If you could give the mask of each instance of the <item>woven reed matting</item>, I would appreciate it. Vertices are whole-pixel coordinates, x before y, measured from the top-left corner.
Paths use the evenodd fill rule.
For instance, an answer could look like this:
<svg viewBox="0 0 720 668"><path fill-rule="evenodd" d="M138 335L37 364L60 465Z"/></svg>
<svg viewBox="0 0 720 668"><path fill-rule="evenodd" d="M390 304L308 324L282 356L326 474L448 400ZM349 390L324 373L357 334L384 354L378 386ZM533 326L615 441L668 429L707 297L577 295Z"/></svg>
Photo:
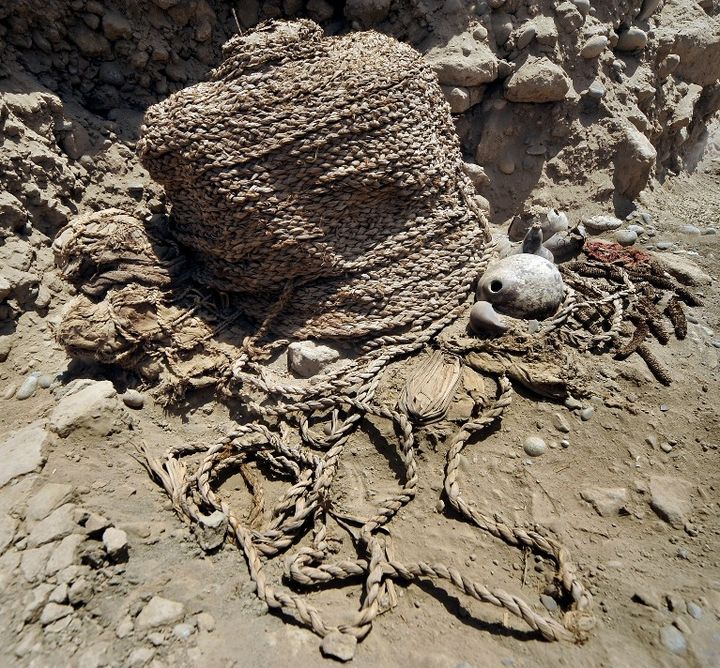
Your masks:
<svg viewBox="0 0 720 668"><path fill-rule="evenodd" d="M394 331L447 311L458 304L473 279L488 236L487 223L474 201L473 187L465 172L449 110L434 74L413 49L379 33L367 32L325 39L320 28L309 21L268 24L247 35L233 37L225 46L226 61L212 73L211 80L180 91L147 111L138 150L144 166L164 187L173 207L171 232L191 252L193 273L198 282L240 295L243 311L261 320L290 280L298 287L271 328L281 336L349 338Z"/></svg>

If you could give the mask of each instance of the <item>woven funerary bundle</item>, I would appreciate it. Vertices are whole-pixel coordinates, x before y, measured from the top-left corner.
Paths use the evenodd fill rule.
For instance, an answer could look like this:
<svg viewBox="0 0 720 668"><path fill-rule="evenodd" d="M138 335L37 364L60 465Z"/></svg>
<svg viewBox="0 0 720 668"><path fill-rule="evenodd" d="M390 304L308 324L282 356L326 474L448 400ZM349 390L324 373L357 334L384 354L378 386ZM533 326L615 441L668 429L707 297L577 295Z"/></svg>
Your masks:
<svg viewBox="0 0 720 668"><path fill-rule="evenodd" d="M464 171L456 134L436 76L412 48L372 31L325 39L319 26L309 21L269 24L249 34L232 38L224 47L226 59L211 75L210 80L180 91L147 111L138 155L154 179L163 185L173 206L171 234L191 252L194 277L200 283L240 295L244 312L262 320L289 285L294 289L270 328L279 335L299 337L355 338L426 325L462 302L479 270L479 260L489 235L486 222L473 200L473 187Z"/></svg>

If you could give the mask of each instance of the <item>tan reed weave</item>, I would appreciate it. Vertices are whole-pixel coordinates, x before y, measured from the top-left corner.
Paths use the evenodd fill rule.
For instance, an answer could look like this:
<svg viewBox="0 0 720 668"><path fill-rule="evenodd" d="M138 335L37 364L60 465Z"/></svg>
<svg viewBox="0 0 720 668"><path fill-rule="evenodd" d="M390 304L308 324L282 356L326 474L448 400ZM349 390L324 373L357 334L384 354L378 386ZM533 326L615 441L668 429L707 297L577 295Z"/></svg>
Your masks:
<svg viewBox="0 0 720 668"><path fill-rule="evenodd" d="M488 236L487 223L474 200L473 187L466 174L446 101L432 71L413 48L371 31L326 39L316 24L306 20L288 23L270 23L247 35L233 37L224 48L226 59L207 81L178 92L147 111L138 153L152 177L163 185L173 206L171 234L192 253L191 267L197 282L240 294L243 311L262 320L289 284L294 290L270 328L279 335L299 337L353 338L397 331L449 311L463 300L478 271Z"/></svg>

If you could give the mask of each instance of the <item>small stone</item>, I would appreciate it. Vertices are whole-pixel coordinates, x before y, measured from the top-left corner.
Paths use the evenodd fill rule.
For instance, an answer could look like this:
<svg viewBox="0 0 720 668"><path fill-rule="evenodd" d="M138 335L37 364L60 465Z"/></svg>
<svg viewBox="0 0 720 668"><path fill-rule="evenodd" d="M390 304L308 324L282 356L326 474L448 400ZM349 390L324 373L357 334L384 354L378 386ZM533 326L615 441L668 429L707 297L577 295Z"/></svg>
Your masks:
<svg viewBox="0 0 720 668"><path fill-rule="evenodd" d="M633 51L644 48L647 43L647 34L641 29L633 26L619 35L618 41L615 47L617 50L626 52Z"/></svg>
<svg viewBox="0 0 720 668"><path fill-rule="evenodd" d="M46 458L44 452L47 435L42 422L38 421L24 428L10 433L0 444L0 482L0 488L15 478L37 470L44 464Z"/></svg>
<svg viewBox="0 0 720 668"><path fill-rule="evenodd" d="M140 647L132 651L129 656L126 665L131 667L138 666L144 666L152 659L155 653L152 649L145 647Z"/></svg>
<svg viewBox="0 0 720 668"><path fill-rule="evenodd" d="M583 405L580 401L569 395L564 402L565 406L572 410L581 409Z"/></svg>
<svg viewBox="0 0 720 668"><path fill-rule="evenodd" d="M570 444L570 442L566 439L562 439L560 442L561 447L566 449L569 448Z"/></svg>
<svg viewBox="0 0 720 668"><path fill-rule="evenodd" d="M567 424L562 415L556 412L553 416L553 425L558 432L565 433L570 433L570 428Z"/></svg>
<svg viewBox="0 0 720 668"><path fill-rule="evenodd" d="M48 600L51 602L62 604L67 602L68 598L68 586L64 583L60 583L50 594Z"/></svg>
<svg viewBox="0 0 720 668"><path fill-rule="evenodd" d="M181 640L187 640L192 635L194 631L194 627L190 624L186 623L179 623L174 626L172 630L173 636Z"/></svg>
<svg viewBox="0 0 720 668"><path fill-rule="evenodd" d="M288 346L288 365L291 370L303 377L307 378L315 375L328 365L338 360L340 356L339 352L327 346L317 344L310 340L306 341L294 342Z"/></svg>
<svg viewBox="0 0 720 668"><path fill-rule="evenodd" d="M660 241L656 243L656 249L662 251L671 249L673 245L673 242L667 241Z"/></svg>
<svg viewBox="0 0 720 668"><path fill-rule="evenodd" d="M700 235L701 231L698 227L688 224L681 227L680 230L681 233L691 235Z"/></svg>
<svg viewBox="0 0 720 668"><path fill-rule="evenodd" d="M165 638L163 634L159 632L152 632L148 634L147 639L152 645L157 647L165 644Z"/></svg>
<svg viewBox="0 0 720 668"><path fill-rule="evenodd" d="M693 602L687 602L687 611L690 616L695 619L701 619L703 616L703 611L702 607L697 604Z"/></svg>
<svg viewBox="0 0 720 668"><path fill-rule="evenodd" d="M658 447L666 453L670 453L672 451L673 447L668 443L663 443Z"/></svg>
<svg viewBox="0 0 720 668"><path fill-rule="evenodd" d="M333 631L324 637L321 643L321 650L323 654L339 660L345 662L352 660L354 656L357 644L357 640L355 636L342 633L338 631Z"/></svg>
<svg viewBox="0 0 720 668"><path fill-rule="evenodd" d="M508 175L513 174L516 168L515 163L509 156L506 155L501 157L498 163L498 168L503 174Z"/></svg>
<svg viewBox="0 0 720 668"><path fill-rule="evenodd" d="M52 575L76 563L78 559L78 548L85 542L85 536L77 534L72 534L63 538L53 551L48 560L46 571L46 575Z"/></svg>
<svg viewBox="0 0 720 668"><path fill-rule="evenodd" d="M598 215L589 218L583 221L586 230L592 234L601 234L605 232L616 230L622 226L623 221L612 216Z"/></svg>
<svg viewBox="0 0 720 668"><path fill-rule="evenodd" d="M581 498L592 505L596 512L601 516L613 516L618 514L625 506L627 502L627 488L608 488L594 487L582 490L580 493Z"/></svg>
<svg viewBox="0 0 720 668"><path fill-rule="evenodd" d="M169 600L155 595L142 610L136 619L135 625L137 629L141 631L166 625L173 624L181 620L185 613L185 606L181 603Z"/></svg>
<svg viewBox="0 0 720 668"><path fill-rule="evenodd" d="M73 612L73 608L68 605L62 605L55 603L48 603L43 610L39 620L42 626L46 626L51 623L65 617Z"/></svg>
<svg viewBox="0 0 720 668"><path fill-rule="evenodd" d="M25 380L15 394L15 398L18 400L24 400L33 396L37 390L39 373L33 371Z"/></svg>
<svg viewBox="0 0 720 668"><path fill-rule="evenodd" d="M197 614L196 618L197 624L198 629L202 632L207 632L209 633L214 631L216 627L216 620L210 613L202 612Z"/></svg>
<svg viewBox="0 0 720 668"><path fill-rule="evenodd" d="M681 479L668 476L655 476L650 479L649 487L651 496L650 503L651 507L659 517L675 528L682 528L691 509L690 496L693 487L691 483Z"/></svg>
<svg viewBox="0 0 720 668"><path fill-rule="evenodd" d="M44 519L51 512L72 499L74 488L69 484L51 482L46 484L29 499L27 506L26 519L37 521Z"/></svg>
<svg viewBox="0 0 720 668"><path fill-rule="evenodd" d="M622 246L626 247L631 246L636 243L638 236L636 232L635 232L628 229L624 230L617 230L614 236L616 242Z"/></svg>
<svg viewBox="0 0 720 668"><path fill-rule="evenodd" d="M525 453L532 457L538 457L545 453L547 448L545 441L541 438L536 436L530 436L525 439L523 447Z"/></svg>
<svg viewBox="0 0 720 668"><path fill-rule="evenodd" d="M130 389L121 395L121 398L126 406L132 409L142 409L144 405L144 397L138 390Z"/></svg>
<svg viewBox="0 0 720 668"><path fill-rule="evenodd" d="M609 39L604 35L594 35L587 40L580 52L581 57L585 59L592 59L596 58L606 49Z"/></svg>
<svg viewBox="0 0 720 668"><path fill-rule="evenodd" d="M547 595L541 595L540 600L543 605L548 611L553 612L557 610L559 606L555 600L551 596Z"/></svg>
<svg viewBox="0 0 720 668"><path fill-rule="evenodd" d="M42 520L36 523L32 528L28 536L28 547L36 547L57 540L59 540L72 533L77 527L75 520L75 515L76 505L67 503L55 510Z"/></svg>
<svg viewBox="0 0 720 668"><path fill-rule="evenodd" d="M660 598L656 592L652 590L647 589L638 591L632 596L632 600L652 608L659 610L661 606L661 602Z"/></svg>
<svg viewBox="0 0 720 668"><path fill-rule="evenodd" d="M221 511L217 510L208 516L201 516L200 520L194 528L195 533L200 547L205 551L211 551L217 548L224 543L228 527L228 517Z"/></svg>
<svg viewBox="0 0 720 668"><path fill-rule="evenodd" d="M674 626L669 625L661 628L660 633L660 639L664 647L675 654L684 654L687 648L687 642L685 637L681 631Z"/></svg>
<svg viewBox="0 0 720 668"><path fill-rule="evenodd" d="M86 577L80 577L69 587L68 594L68 599L71 604L76 607L87 604L91 600L93 593L93 588L91 583Z"/></svg>
<svg viewBox="0 0 720 668"><path fill-rule="evenodd" d="M544 103L564 100L571 87L571 81L560 66L552 62L546 57L536 58L531 56L517 71L505 81L505 96L508 101L520 103Z"/></svg>
<svg viewBox="0 0 720 668"><path fill-rule="evenodd" d="M41 611L48 601L50 595L54 589L53 585L46 583L41 583L30 592L23 600L25 604L23 612L23 619L25 623L31 623L37 621Z"/></svg>
<svg viewBox="0 0 720 668"><path fill-rule="evenodd" d="M121 619L116 628L115 633L118 638L122 639L130 635L133 631L134 627L133 622L130 616L126 615Z"/></svg>
<svg viewBox="0 0 720 668"><path fill-rule="evenodd" d="M583 408L579 413L581 420L586 421L588 421L593 415L595 411L594 407L590 406L590 407Z"/></svg>
<svg viewBox="0 0 720 668"><path fill-rule="evenodd" d="M124 409L118 400L116 391L110 381L82 381L73 387L69 387L69 391L63 396L50 416L49 429L64 438L74 431L83 430L98 436L107 436L119 430L125 423L123 416Z"/></svg>
<svg viewBox="0 0 720 668"><path fill-rule="evenodd" d="M110 560L115 562L125 560L128 553L128 542L127 533L119 528L111 527L105 530L102 536L102 541L106 552Z"/></svg>
<svg viewBox="0 0 720 668"><path fill-rule="evenodd" d="M635 232L637 236L639 236L645 233L645 229L642 225L632 224L627 227L628 232L629 231Z"/></svg>
<svg viewBox="0 0 720 668"><path fill-rule="evenodd" d="M88 536L93 537L97 537L101 536L107 528L111 526L111 521L95 512L89 514L84 526Z"/></svg>
<svg viewBox="0 0 720 668"><path fill-rule="evenodd" d="M601 82L596 80L592 82L588 88L587 93L588 97L594 100L600 100L604 97L606 93L606 89Z"/></svg>
<svg viewBox="0 0 720 668"><path fill-rule="evenodd" d="M20 563L20 569L25 579L29 582L33 582L43 575L47 561L53 549L53 545L49 544L36 548L25 549L22 553L22 557Z"/></svg>
<svg viewBox="0 0 720 668"><path fill-rule="evenodd" d="M717 233L717 229L713 228L709 227L711 228L705 228L702 233L702 234L707 235L716 235Z"/></svg>

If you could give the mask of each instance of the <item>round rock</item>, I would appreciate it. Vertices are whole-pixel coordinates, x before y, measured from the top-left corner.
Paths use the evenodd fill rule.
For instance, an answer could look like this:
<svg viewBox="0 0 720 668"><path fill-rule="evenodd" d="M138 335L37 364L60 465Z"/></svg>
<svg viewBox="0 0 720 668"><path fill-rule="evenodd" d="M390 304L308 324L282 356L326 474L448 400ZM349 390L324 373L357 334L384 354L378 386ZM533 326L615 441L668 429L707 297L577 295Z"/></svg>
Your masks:
<svg viewBox="0 0 720 668"><path fill-rule="evenodd" d="M343 662L349 661L353 658L357 644L357 640L354 636L337 631L333 631L323 638L321 645L321 650L323 654L339 660Z"/></svg>
<svg viewBox="0 0 720 668"><path fill-rule="evenodd" d="M523 447L526 454L532 457L538 457L545 453L547 448L545 441L541 438L536 436L530 436L525 439Z"/></svg>
<svg viewBox="0 0 720 668"><path fill-rule="evenodd" d="M125 405L130 408L135 409L141 409L144 405L144 397L139 391L132 389L128 389L121 397Z"/></svg>
<svg viewBox="0 0 720 668"><path fill-rule="evenodd" d="M591 59L596 58L606 49L609 39L604 35L594 35L587 40L580 52L581 57L585 59Z"/></svg>
<svg viewBox="0 0 720 668"><path fill-rule="evenodd" d="M620 34L615 48L620 51L633 51L644 48L646 46L648 38L646 33L641 29L633 26L626 31Z"/></svg>
<svg viewBox="0 0 720 668"><path fill-rule="evenodd" d="M562 276L554 264L539 256L522 253L504 258L490 264L478 283L478 299L491 303L497 311L514 317L528 319L542 319L555 312L563 299L564 291Z"/></svg>
<svg viewBox="0 0 720 668"><path fill-rule="evenodd" d="M625 247L631 246L636 242L638 237L636 232L628 229L624 230L617 230L614 235L616 242Z"/></svg>

